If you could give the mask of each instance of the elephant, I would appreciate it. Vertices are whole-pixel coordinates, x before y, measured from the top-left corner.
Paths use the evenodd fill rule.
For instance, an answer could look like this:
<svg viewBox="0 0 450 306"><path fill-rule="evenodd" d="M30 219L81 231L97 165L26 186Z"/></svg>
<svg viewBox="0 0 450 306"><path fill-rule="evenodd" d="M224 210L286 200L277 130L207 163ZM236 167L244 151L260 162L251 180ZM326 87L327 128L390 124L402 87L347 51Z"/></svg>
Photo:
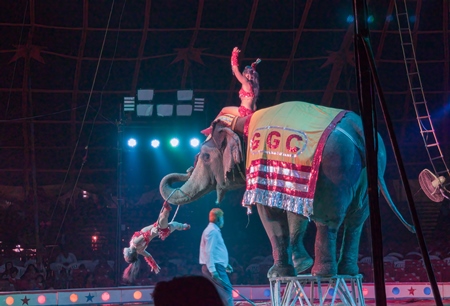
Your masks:
<svg viewBox="0 0 450 306"><path fill-rule="evenodd" d="M182 205L196 200L215 189L217 193L217 203L220 203L227 191L246 186L243 202L244 206L256 205L262 223L271 244L274 263L267 273L268 278L296 276L310 268L313 276L357 275L359 271L357 264L362 227L369 214L364 137L361 118L354 112L325 107L299 101L292 101L259 110L247 117L219 118L213 122L212 134L202 144L194 166L185 173L170 173L160 181L160 193L164 199L175 205ZM383 176L386 165L386 152L381 136L377 135L378 186L390 206L404 224L413 232L414 228L405 221L397 210L390 196ZM302 165L295 164L295 158L309 150L308 143L318 142L312 153L311 171L307 176L316 178L315 185L308 191L302 182L305 169ZM314 221L317 228L314 246L314 260L306 250L303 241L309 221ZM293 125L303 121L309 121L313 128L308 132ZM337 260L337 235L343 225L343 234L339 258ZM316 125L323 113L328 113L329 120L321 126ZM179 188L172 187L175 182L184 182ZM247 151L242 150L242 143L247 144ZM271 157L285 160L272 161ZM255 161L255 153L260 159Z"/></svg>

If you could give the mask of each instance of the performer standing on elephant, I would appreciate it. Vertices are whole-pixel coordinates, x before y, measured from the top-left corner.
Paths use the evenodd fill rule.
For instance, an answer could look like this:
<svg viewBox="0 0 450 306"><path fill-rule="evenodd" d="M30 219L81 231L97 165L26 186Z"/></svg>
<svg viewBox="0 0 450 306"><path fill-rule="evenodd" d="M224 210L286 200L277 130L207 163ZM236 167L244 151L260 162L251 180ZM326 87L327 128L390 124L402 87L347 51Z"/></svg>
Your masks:
<svg viewBox="0 0 450 306"><path fill-rule="evenodd" d="M227 115L231 115L235 117L244 117L253 114L256 110L256 104L259 94L259 75L255 67L262 61L259 58L249 66L245 67L242 73L239 70L239 66L238 59L240 51L237 46L232 50L231 61L231 67L233 73L242 86L239 92L239 96L241 103L239 107L235 106L230 106L224 107L216 118L226 114ZM210 127L202 131L203 134L207 136L211 133L212 128Z"/></svg>
<svg viewBox="0 0 450 306"><path fill-rule="evenodd" d="M139 271L140 263L138 256L139 254L143 256L145 260L153 272L159 273L160 268L150 253L146 249L152 239L158 236L164 241L174 230L186 230L190 229L190 225L185 223L184 224L172 221L169 224L168 220L171 208L169 203L165 202L162 210L159 215L158 220L154 223L141 229L140 231L134 233L130 241L130 245L128 248L124 248L123 252L125 261L130 265L124 270L123 279L129 283L133 283Z"/></svg>
<svg viewBox="0 0 450 306"><path fill-rule="evenodd" d="M232 286L227 274L232 272L233 270L229 263L228 252L221 234L221 229L224 224L224 214L222 210L218 208L213 208L209 214L209 223L203 232L201 238L199 262L202 266L202 273L213 280L217 287L223 299L226 306L233 306L234 304L232 294Z"/></svg>

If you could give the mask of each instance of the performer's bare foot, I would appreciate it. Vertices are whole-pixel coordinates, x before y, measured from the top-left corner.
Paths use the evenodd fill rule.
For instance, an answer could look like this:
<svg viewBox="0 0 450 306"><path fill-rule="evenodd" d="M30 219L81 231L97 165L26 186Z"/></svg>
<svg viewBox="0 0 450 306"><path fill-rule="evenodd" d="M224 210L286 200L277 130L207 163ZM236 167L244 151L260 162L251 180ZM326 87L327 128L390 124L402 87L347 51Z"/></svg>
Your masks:
<svg viewBox="0 0 450 306"><path fill-rule="evenodd" d="M192 227L188 224L184 223L183 226L183 230L188 230Z"/></svg>

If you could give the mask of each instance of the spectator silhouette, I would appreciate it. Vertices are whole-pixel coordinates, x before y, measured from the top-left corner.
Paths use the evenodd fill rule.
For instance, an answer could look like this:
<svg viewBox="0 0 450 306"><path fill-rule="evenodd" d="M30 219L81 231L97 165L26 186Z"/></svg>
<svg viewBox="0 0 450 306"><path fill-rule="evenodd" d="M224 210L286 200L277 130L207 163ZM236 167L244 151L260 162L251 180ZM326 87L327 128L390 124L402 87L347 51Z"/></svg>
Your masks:
<svg viewBox="0 0 450 306"><path fill-rule="evenodd" d="M23 275L21 276L20 280L21 280L20 284L21 290L31 290L36 289L36 278L39 274L37 269L35 265L33 264L29 264L26 269Z"/></svg>
<svg viewBox="0 0 450 306"><path fill-rule="evenodd" d="M60 254L57 256L56 261L56 262L61 264L67 267L71 264L77 262L77 259L75 255L63 247L60 247Z"/></svg>
<svg viewBox="0 0 450 306"><path fill-rule="evenodd" d="M100 287L106 287L113 286L114 284L114 271L109 265L106 259L102 258L101 258L98 263L94 270L94 276L96 285Z"/></svg>
<svg viewBox="0 0 450 306"><path fill-rule="evenodd" d="M84 282L85 277L88 273L89 272L84 264L82 264L77 268L79 269L73 269L71 273L72 273L72 282L71 287L74 288L83 288Z"/></svg>
<svg viewBox="0 0 450 306"><path fill-rule="evenodd" d="M5 269L3 273L0 273L0 279L6 279L6 280L10 278L10 275L13 267L13 263L11 261L7 261L6 263L5 261Z"/></svg>
<svg viewBox="0 0 450 306"><path fill-rule="evenodd" d="M84 283L83 288L95 288L96 286L94 275L94 273L88 271L84 278Z"/></svg>
<svg viewBox="0 0 450 306"><path fill-rule="evenodd" d="M175 305L180 306L189 306L193 305L200 306L224 306L222 299L213 283L210 280L203 276L190 276L176 277L169 281L162 281L157 283L152 294L155 306L171 306Z"/></svg>
<svg viewBox="0 0 450 306"><path fill-rule="evenodd" d="M9 290L13 291L16 290L20 290L21 282L21 281L18 276L19 271L18 268L13 266L10 270L8 281L9 281Z"/></svg>
<svg viewBox="0 0 450 306"><path fill-rule="evenodd" d="M46 284L44 276L42 274L38 274L35 279L35 288L32 288L38 290L42 290L46 289Z"/></svg>

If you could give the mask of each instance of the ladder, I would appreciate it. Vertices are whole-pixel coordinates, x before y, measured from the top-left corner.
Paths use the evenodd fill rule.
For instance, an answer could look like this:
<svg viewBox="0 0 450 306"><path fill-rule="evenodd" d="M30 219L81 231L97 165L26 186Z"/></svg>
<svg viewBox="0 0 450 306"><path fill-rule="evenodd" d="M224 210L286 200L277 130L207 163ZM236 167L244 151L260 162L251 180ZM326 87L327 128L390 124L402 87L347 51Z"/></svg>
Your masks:
<svg viewBox="0 0 450 306"><path fill-rule="evenodd" d="M450 172L445 161L438 141L435 132L430 116L417 63L410 26L406 0L394 0L401 43L411 96L416 114L419 127L434 173L437 177L442 176L446 176L450 177Z"/></svg>

